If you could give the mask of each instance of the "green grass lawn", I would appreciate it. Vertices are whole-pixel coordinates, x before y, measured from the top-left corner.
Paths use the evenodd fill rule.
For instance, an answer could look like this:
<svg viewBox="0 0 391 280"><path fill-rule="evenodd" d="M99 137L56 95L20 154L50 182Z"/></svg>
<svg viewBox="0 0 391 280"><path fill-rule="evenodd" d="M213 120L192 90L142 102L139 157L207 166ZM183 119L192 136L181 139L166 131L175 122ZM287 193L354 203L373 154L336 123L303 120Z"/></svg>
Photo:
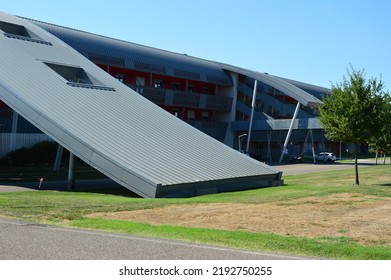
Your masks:
<svg viewBox="0 0 391 280"><path fill-rule="evenodd" d="M360 168L360 186L353 185L354 179L354 170L348 170L325 172L301 175L284 176L286 186L201 196L192 198L172 199L149 199L137 198L111 193L43 191L0 193L0 216L56 225L93 229L186 241L247 249L289 253L338 259L391 259L391 247L385 245L363 246L348 238L338 237L307 238L292 236L282 236L274 234L195 228L181 226L153 225L142 223L96 218L86 218L86 214L97 212L110 212L161 207L174 204L217 203L225 202L259 204L270 202L283 201L312 196L325 196L335 193L365 194L379 197L391 197L391 165L380 165Z"/></svg>

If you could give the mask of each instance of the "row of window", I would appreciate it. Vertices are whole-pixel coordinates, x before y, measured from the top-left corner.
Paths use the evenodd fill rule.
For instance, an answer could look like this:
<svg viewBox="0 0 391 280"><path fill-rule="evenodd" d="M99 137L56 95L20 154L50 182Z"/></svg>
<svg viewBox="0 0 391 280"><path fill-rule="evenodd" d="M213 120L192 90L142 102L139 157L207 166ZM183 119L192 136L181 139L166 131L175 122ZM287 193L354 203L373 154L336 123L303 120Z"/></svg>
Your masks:
<svg viewBox="0 0 391 280"><path fill-rule="evenodd" d="M164 88L164 82L161 80L154 80L154 88ZM171 82L171 86L170 88L174 90L180 90L180 84L177 82ZM187 86L187 92L195 92L195 86L190 84L188 85ZM201 93L205 94L209 94L209 88L207 87L202 87L202 91Z"/></svg>
<svg viewBox="0 0 391 280"><path fill-rule="evenodd" d="M179 109L163 108L170 112L177 117L182 119L189 120L197 120L210 121L210 111L201 111ZM136 77L136 92L143 94L143 88L145 85L145 77ZM169 82L158 79L154 79L153 87L157 89L164 88L164 84ZM116 74L115 76L120 82L125 83L127 77L123 74ZM171 89L176 90L180 90L180 82L171 82ZM194 85L188 85L187 90L189 92L194 92ZM203 87L203 93L208 95L209 90L207 87Z"/></svg>
<svg viewBox="0 0 391 280"><path fill-rule="evenodd" d="M195 120L210 121L210 112L208 111L200 111L190 110L186 110L186 112L183 112L183 110L177 109L171 109L165 108L166 110L170 112L175 116L182 119L189 120Z"/></svg>
<svg viewBox="0 0 391 280"><path fill-rule="evenodd" d="M153 82L153 87L156 88L167 88L165 83L169 83L170 85L170 89L179 91L180 89L180 83L178 82L166 82L160 79L155 79ZM139 86L145 86L145 78L143 77L136 77L136 85ZM126 76L122 74L118 74L115 76L120 82L125 83L126 83ZM186 90L188 92L195 92L195 85L189 84L188 83ZM204 94L209 94L209 88L204 86L205 87L201 87L201 93Z"/></svg>

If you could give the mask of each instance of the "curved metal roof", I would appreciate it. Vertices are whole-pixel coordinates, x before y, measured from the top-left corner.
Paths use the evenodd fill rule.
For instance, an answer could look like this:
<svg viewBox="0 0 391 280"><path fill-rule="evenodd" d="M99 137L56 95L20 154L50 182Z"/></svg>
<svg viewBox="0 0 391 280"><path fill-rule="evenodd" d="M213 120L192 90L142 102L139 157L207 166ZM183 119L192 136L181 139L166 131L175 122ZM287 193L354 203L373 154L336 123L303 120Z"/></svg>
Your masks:
<svg viewBox="0 0 391 280"><path fill-rule="evenodd" d="M277 77L311 94L317 98L321 100L322 100L325 95L331 91L331 89L314 85L302 82L284 78L280 77Z"/></svg>
<svg viewBox="0 0 391 280"><path fill-rule="evenodd" d="M209 61L195 58L184 54L180 54L137 44L77 30L30 19L25 19L30 21L51 33L63 41L94 62L131 69L138 70L193 80L202 81L227 86L233 86L231 76L214 63Z"/></svg>
<svg viewBox="0 0 391 280"><path fill-rule="evenodd" d="M293 84L288 82L285 80L272 75L267 74L245 69L227 64L219 63L222 68L223 69L241 74L252 78L258 80L275 88L286 94L299 102L303 105L309 107L316 107L323 102L311 94L298 87Z"/></svg>
<svg viewBox="0 0 391 280"><path fill-rule="evenodd" d="M69 28L30 19L25 19L33 22L37 25L58 37L95 63L99 63L171 76L213 83L226 86L233 86L233 82L231 76L226 72L229 71L245 75L263 82L278 89L298 101L305 106L312 107L317 107L321 102L321 96L326 89L319 87L250 70L218 62L211 61L149 47L103 36Z"/></svg>
<svg viewBox="0 0 391 280"><path fill-rule="evenodd" d="M280 183L281 172L238 152L194 128L146 99L108 74L55 36L38 27L34 23L0 12L0 99L34 125L74 154L125 187L145 197L170 196L189 196L210 192L255 188Z"/></svg>

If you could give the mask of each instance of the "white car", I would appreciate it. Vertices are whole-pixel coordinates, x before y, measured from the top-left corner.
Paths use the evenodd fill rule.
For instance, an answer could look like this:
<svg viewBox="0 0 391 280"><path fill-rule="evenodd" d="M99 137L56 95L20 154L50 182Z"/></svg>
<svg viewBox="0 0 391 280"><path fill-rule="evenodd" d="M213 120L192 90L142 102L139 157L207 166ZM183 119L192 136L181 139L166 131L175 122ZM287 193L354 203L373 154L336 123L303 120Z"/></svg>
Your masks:
<svg viewBox="0 0 391 280"><path fill-rule="evenodd" d="M333 162L336 160L336 157L334 153L326 152L322 152L316 155L315 156L316 161Z"/></svg>

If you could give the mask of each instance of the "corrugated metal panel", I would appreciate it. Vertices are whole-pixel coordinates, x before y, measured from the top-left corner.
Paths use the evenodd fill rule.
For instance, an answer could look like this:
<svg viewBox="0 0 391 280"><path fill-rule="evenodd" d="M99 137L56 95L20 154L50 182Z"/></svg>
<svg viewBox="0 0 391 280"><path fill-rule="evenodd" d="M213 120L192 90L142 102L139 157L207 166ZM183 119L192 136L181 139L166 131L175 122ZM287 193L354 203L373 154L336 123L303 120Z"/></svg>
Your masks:
<svg viewBox="0 0 391 280"><path fill-rule="evenodd" d="M218 63L223 69L244 75L260 81L273 87L281 91L294 99L298 101L303 105L309 107L316 107L323 102L317 98L309 93L294 85L286 80L267 74L249 70L234 66L222 63Z"/></svg>
<svg viewBox="0 0 391 280"><path fill-rule="evenodd" d="M259 120L254 120L253 125L253 131L263 131L276 130L274 131L283 130L288 130L291 122L291 120L283 119L275 119L277 120L271 119L263 120L257 119ZM316 118L307 118L305 119L296 119L293 125L293 129L301 129L306 130L310 129L319 130L323 130L319 120ZM249 122L247 121L236 121L231 123L231 129L234 131L241 131L248 130Z"/></svg>
<svg viewBox="0 0 391 280"><path fill-rule="evenodd" d="M280 77L277 78L281 79L287 81L287 82L296 86L313 95L317 98L321 100L325 95L331 91L331 89L314 85L305 83L298 81L293 80Z"/></svg>
<svg viewBox="0 0 391 280"><path fill-rule="evenodd" d="M140 45L113 39L67 28L40 22L37 22L37 24L66 42L87 57L94 53L118 60L125 58L127 67L134 69L140 69L136 67L135 62L142 62L151 66L146 70L156 73L163 73L193 80L200 80L218 84L232 86L232 81L229 75L223 71L226 70L246 75L252 78L257 79L280 90L306 106L311 107L315 107L321 103L321 95L325 93L327 89L295 81L237 67L221 63L204 60L185 55L173 53Z"/></svg>
<svg viewBox="0 0 391 280"><path fill-rule="evenodd" d="M185 123L141 96L106 73L80 54L60 41L52 35L36 27L33 23L4 14L0 14L0 21L8 21L24 26L52 45L47 45L7 38L0 33L0 97L11 107L44 132L88 163L123 185L145 197L155 197L156 188L178 185L182 188L195 182L199 187L204 182L224 180L235 178L246 178L246 182L251 178L253 183L262 180L263 176L278 178L278 170L243 155ZM65 79L50 68L44 62L80 67L102 85L113 88L113 91L70 86Z"/></svg>
<svg viewBox="0 0 391 280"><path fill-rule="evenodd" d="M231 77L217 65L212 62L192 57L184 54L180 54L162 50L137 44L93 34L81 31L33 20L26 19L43 28L68 44L85 56L95 62L99 62L93 60L98 55L108 58L114 58L114 61L124 59L126 67L132 69L147 71L154 73L164 73L171 76L214 83L226 86L232 86L233 84ZM147 69L139 69L140 64L149 65ZM119 66L114 64L113 66Z"/></svg>

